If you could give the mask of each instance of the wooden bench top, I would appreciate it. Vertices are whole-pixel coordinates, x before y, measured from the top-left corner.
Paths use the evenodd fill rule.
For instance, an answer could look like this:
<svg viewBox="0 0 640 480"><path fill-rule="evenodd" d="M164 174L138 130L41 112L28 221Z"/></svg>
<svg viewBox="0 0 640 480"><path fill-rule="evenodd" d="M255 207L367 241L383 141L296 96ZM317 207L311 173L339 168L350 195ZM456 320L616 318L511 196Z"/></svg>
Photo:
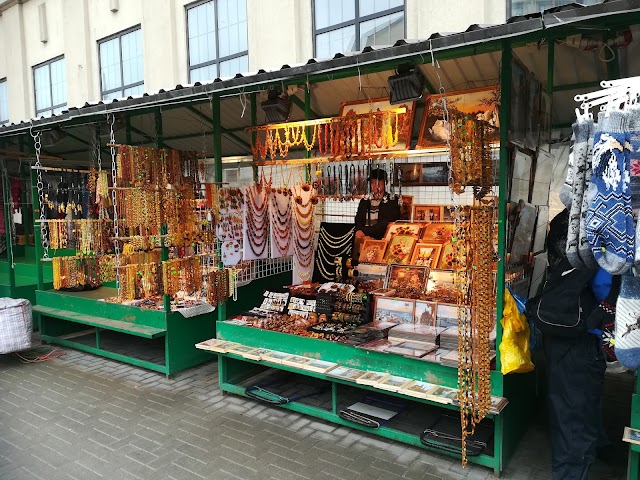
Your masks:
<svg viewBox="0 0 640 480"><path fill-rule="evenodd" d="M151 339L166 335L166 330L164 329L136 324L129 322L82 314L67 310L38 305L34 305L33 310L47 316L109 330Z"/></svg>

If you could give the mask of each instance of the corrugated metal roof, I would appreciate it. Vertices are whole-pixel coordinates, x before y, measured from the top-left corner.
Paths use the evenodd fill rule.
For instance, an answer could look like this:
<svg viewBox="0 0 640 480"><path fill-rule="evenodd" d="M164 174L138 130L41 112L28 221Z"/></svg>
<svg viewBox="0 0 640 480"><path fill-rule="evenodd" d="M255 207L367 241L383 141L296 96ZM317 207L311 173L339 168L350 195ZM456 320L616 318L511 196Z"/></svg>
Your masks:
<svg viewBox="0 0 640 480"><path fill-rule="evenodd" d="M547 10L542 13L513 17L504 24L495 26L471 25L465 32L449 34L435 33L425 40L401 40L391 47L367 47L360 52L339 53L327 60L310 59L301 65L284 65L278 70L270 71L260 70L252 74L238 74L230 79L217 79L211 82L189 86L179 85L172 89L110 102L87 103L80 108L72 108L56 116L0 126L0 137L24 132L32 125L40 129L60 125L86 115L88 122L100 114L160 106L162 110L164 136L168 145L174 148L193 148L199 143L212 143L198 138L211 131L211 111L206 100L210 95L221 95L222 124L224 129L223 155L243 155L248 153L249 136L242 129L250 125L249 99L238 95L240 91L258 90L278 82L290 82L295 79L300 83L317 74L338 75L341 69L360 66L364 71L373 64L421 55L425 62L421 68L430 84L437 88L441 83L449 91L496 84L499 80L500 52L495 52L442 61L438 70L430 62L430 52L440 52L458 47L477 46L483 43L586 21L597 18L640 12L640 0L606 0L602 4L587 6L572 4ZM341 102L384 96L390 70L312 84L312 110L321 117L338 113ZM556 46L556 85L599 80L606 78L606 63L598 50L584 51L560 44ZM537 44L514 49L517 57L541 80L546 80L547 61L546 44ZM154 121L152 115L141 114L131 117L132 124L139 133L132 133L132 142L148 141L154 137ZM556 95L559 108L554 108L555 123L567 121L562 115L573 110L574 105L569 105L575 92L568 95ZM83 149L82 143L65 139L49 149L50 154L62 154ZM624 59L638 58L639 42L633 42L624 53ZM638 62L626 62L622 67L628 75L640 74ZM191 104L173 110L170 105L184 102L188 99L206 101L202 104ZM74 135L88 139L92 131L73 126ZM293 105L291 120L300 120L304 118L302 109ZM304 102L304 92L299 91L294 94ZM258 110L258 123L262 123L263 112ZM634 26L634 36L640 37L639 29ZM205 147L211 154L211 144ZM120 130L118 138L125 134Z"/></svg>

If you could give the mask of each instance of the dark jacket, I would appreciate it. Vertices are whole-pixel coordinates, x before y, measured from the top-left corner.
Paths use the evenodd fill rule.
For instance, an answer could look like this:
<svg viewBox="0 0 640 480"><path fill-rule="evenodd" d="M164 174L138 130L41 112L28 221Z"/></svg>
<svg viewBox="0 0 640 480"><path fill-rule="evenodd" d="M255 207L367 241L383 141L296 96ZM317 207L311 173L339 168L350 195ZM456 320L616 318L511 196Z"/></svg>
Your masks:
<svg viewBox="0 0 640 480"><path fill-rule="evenodd" d="M380 203L377 222L374 226L369 226L369 211L371 206L371 202L368 198L360 200L355 220L356 231L361 230L365 235L379 240L382 239L386 231L388 224L396 221L400 219L401 213L399 201L395 198L386 193Z"/></svg>

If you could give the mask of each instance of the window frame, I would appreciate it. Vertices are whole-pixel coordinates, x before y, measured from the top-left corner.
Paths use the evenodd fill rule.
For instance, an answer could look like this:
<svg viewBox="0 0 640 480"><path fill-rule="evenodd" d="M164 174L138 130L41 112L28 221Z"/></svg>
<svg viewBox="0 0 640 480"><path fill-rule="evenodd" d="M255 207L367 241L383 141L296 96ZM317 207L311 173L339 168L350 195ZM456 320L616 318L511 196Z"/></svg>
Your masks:
<svg viewBox="0 0 640 480"><path fill-rule="evenodd" d="M360 25L367 21L402 12L403 14L403 25L404 31L403 38L405 38L407 29L406 0L403 0L403 6L395 7L361 17L360 16L359 0L352 0L354 3L354 19L343 22L318 29L316 27L316 18L315 14L316 6L316 0L312 0L312 20L313 50L314 58L317 58L317 36L329 32L353 25L355 28L355 51L360 51L362 48L360 44L361 38L360 33Z"/></svg>
<svg viewBox="0 0 640 480"><path fill-rule="evenodd" d="M51 78L51 66L52 64L61 60L65 60L64 54L32 66L32 72L35 116L38 117L48 112L50 116L54 115L54 110L68 106L68 88L66 76L66 71L65 74L65 103L53 105L53 90ZM38 110L37 104L36 81L36 70L43 67L47 67L49 72L49 93L51 101L51 105L47 108ZM66 69L66 62L65 67Z"/></svg>
<svg viewBox="0 0 640 480"><path fill-rule="evenodd" d="M9 110L8 109L8 84L7 77L2 77L4 78L0 78L0 86L4 84L6 89L7 89L7 96L6 94L7 102L7 106L6 104L7 112L7 118L5 119L0 118L0 126L4 125L9 123L9 119L8 114ZM35 93L35 88L34 91Z"/></svg>
<svg viewBox="0 0 640 480"><path fill-rule="evenodd" d="M140 30L142 35L142 29L141 24L137 24L137 25L115 33L97 41L97 54L99 62L99 69L98 69L100 89L100 98L103 102L105 96L117 92L121 92L121 98L125 98L124 91L129 88L140 86L145 84L144 75L144 51L142 37L141 38L141 46L143 50L142 60L143 68L143 77L142 81L124 85L124 70L122 56L122 37L130 33ZM120 87L104 91L102 83L102 58L100 52L100 46L104 43L114 40L114 39L118 39L120 82Z"/></svg>
<svg viewBox="0 0 640 480"><path fill-rule="evenodd" d="M184 11L187 53L187 63L188 83L192 83L191 76L192 70L215 65L217 78L220 78L220 63L249 55L248 50L248 11L247 14L247 50L241 51L237 53L221 57L219 56L220 44L219 38L218 9L217 0L199 0L185 5ZM214 21L215 27L214 31L215 39L215 51L216 59L194 65L190 65L189 27L189 17L188 13L190 9L198 7L208 3L214 3ZM248 0L236 0L246 2Z"/></svg>

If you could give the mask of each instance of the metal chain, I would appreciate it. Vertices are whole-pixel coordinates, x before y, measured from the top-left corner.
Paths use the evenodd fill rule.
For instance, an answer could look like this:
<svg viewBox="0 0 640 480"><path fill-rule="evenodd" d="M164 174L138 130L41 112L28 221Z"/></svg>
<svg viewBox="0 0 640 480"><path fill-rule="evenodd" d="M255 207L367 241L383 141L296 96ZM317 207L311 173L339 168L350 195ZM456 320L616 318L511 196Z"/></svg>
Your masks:
<svg viewBox="0 0 640 480"><path fill-rule="evenodd" d="M96 135L97 131L97 126L96 129L93 134L91 140L91 148L90 165L90 169L94 169L95 168L97 151L99 151L99 146L97 143Z"/></svg>
<svg viewBox="0 0 640 480"><path fill-rule="evenodd" d="M116 158L115 135L114 131L115 115L107 113L107 122L110 128L110 149L112 164L111 170L113 187L112 192L113 214L114 249L115 253L116 277L117 298L121 299L120 262L119 231L119 226L117 204L117 191L115 187L117 187L117 163ZM98 152L98 159L100 159L100 155Z"/></svg>
<svg viewBox="0 0 640 480"><path fill-rule="evenodd" d="M44 187L42 179L42 172L43 168L40 160L41 152L41 132L34 133L30 128L30 133L33 139L36 158L35 167L37 170L37 186L39 202L40 216L40 223L41 241L43 249L43 260L50 261L49 254L49 243L48 226L45 215L45 204Z"/></svg>

